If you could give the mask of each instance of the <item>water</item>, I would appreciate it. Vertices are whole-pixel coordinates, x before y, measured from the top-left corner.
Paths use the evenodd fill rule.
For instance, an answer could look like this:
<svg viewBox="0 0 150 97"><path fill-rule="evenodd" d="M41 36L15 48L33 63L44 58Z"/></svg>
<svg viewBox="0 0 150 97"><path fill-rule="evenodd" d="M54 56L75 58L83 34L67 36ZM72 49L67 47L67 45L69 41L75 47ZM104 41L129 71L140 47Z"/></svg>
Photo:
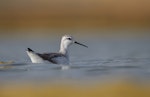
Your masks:
<svg viewBox="0 0 150 97"><path fill-rule="evenodd" d="M71 65L67 68L63 69L61 65L49 64L33 64L30 60L25 51L29 47L38 52L54 52L59 50L59 45L60 39L49 38L51 39L11 39L7 40L5 39L1 39L0 44L0 60L10 64L0 64L0 93L1 97L18 97L22 96L31 97L89 97L120 97L124 94L124 97L149 97L150 95L149 91L150 87L149 85L150 79L150 45L149 43L150 39L146 38L138 39L137 38L133 39L110 39L88 38L78 39L79 42L86 44L90 48L86 48L76 45L71 46L70 51L70 55Z"/></svg>
<svg viewBox="0 0 150 97"><path fill-rule="evenodd" d="M128 77L133 79L137 79L146 81L149 80L150 76L150 48L149 39L110 39L104 40L106 39L90 39L86 40L85 44L89 46L89 48L84 48L77 45L73 45L70 49L70 54L71 66L67 69L63 70L62 67L63 66L51 64L32 64L30 60L25 51L27 47L29 47L38 52L54 52L59 50L59 41L61 40L49 39L43 39L39 40L6 40L2 40L0 43L1 46L0 51L0 55L1 61L7 61L11 60L15 63L9 64L1 64L0 67L0 80L1 82L22 81L29 81L27 80L39 82L48 80L54 81L59 79L64 80L64 79L75 80L95 80L100 79L98 80L114 79L114 77ZM83 40L80 39L79 41Z"/></svg>

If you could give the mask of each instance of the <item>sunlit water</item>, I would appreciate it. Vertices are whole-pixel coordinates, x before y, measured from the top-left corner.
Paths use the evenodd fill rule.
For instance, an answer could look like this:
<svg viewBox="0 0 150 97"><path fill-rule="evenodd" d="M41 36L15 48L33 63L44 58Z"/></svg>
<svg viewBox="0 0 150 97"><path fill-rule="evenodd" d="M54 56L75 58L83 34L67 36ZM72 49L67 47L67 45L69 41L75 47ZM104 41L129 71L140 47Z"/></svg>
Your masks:
<svg viewBox="0 0 150 97"><path fill-rule="evenodd" d="M60 39L49 39L43 40L45 39L35 40L4 40L0 41L0 60L3 61L12 61L15 63L9 64L1 64L0 67L0 80L1 82L18 81L24 81L29 80L38 82L39 81L53 80L54 81L58 79L85 80L95 80L99 79L102 80L109 79L107 78L112 79L117 76L120 77L127 77L135 79L144 80L149 80L150 76L150 48L149 39L109 39L96 39L92 38L94 39L83 40L85 39L79 39L79 41L89 46L89 48L88 49L77 45L74 45L70 47L70 55L71 65L67 68L62 68L62 65L48 64L32 64L30 60L25 51L27 47L29 47L38 52L54 52L59 50L59 43Z"/></svg>

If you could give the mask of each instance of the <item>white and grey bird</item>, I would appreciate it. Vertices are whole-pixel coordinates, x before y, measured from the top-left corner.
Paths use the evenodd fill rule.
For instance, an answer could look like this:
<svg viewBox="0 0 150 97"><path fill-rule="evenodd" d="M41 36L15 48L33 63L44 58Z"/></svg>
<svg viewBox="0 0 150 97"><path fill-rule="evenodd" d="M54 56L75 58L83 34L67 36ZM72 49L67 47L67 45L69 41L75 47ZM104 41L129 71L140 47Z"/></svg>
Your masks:
<svg viewBox="0 0 150 97"><path fill-rule="evenodd" d="M48 62L56 64L65 64L65 65L69 64L69 53L68 49L70 45L75 44L82 45L80 46L89 47L87 46L76 41L75 41L73 37L69 35L64 35L61 40L60 49L58 53L42 53L44 54L38 53L29 48L26 50L28 51L26 51L32 62L33 63L43 63Z"/></svg>

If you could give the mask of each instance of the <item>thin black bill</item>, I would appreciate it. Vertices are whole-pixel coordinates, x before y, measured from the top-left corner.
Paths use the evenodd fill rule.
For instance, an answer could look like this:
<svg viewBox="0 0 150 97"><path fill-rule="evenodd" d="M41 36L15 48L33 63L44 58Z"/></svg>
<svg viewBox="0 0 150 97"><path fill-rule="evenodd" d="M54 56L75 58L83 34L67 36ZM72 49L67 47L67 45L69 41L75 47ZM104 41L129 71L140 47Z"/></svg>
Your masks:
<svg viewBox="0 0 150 97"><path fill-rule="evenodd" d="M89 47L85 45L75 41L76 42L73 42L77 44L88 48Z"/></svg>

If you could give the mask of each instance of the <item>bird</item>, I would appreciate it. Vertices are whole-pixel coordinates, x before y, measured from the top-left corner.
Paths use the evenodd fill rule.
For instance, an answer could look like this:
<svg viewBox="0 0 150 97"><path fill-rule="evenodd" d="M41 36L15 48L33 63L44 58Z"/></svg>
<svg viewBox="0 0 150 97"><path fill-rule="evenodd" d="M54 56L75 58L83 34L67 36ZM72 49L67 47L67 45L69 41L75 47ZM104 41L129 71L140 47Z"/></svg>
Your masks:
<svg viewBox="0 0 150 97"><path fill-rule="evenodd" d="M63 36L62 36L60 45L60 49L59 52L53 53L38 53L34 51L30 48L27 48L27 54L31 60L32 63L48 63L46 62L56 64L62 64L66 65L70 64L69 57L69 53L68 49L69 50L68 48L73 44L77 44L87 48L89 47L87 46L76 41L75 41L73 37L69 35L65 35Z"/></svg>

